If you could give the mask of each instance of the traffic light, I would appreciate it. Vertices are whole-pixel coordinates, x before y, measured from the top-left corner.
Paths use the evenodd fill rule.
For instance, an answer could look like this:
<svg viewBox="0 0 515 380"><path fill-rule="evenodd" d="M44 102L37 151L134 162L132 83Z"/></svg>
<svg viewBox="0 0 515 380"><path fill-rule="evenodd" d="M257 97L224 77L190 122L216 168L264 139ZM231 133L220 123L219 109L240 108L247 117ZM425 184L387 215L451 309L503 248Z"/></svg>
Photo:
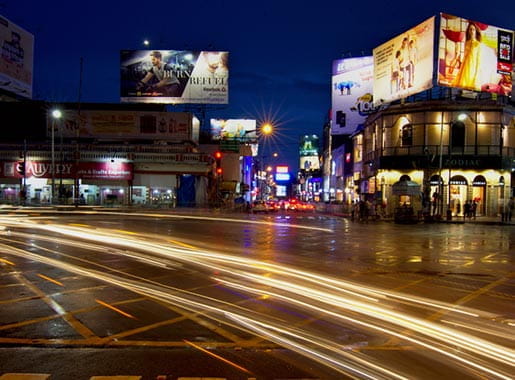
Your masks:
<svg viewBox="0 0 515 380"><path fill-rule="evenodd" d="M214 154L216 166L216 174L220 176L221 174L222 176L223 171L221 163L222 157L222 153L219 151L218 151Z"/></svg>

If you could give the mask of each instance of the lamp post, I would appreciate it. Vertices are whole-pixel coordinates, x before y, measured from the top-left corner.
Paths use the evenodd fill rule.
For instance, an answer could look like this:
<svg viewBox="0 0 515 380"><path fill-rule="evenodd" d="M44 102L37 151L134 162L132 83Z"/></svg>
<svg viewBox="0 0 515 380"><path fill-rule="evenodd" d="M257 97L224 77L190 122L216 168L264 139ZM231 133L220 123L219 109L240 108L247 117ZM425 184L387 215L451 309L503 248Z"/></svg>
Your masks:
<svg viewBox="0 0 515 380"><path fill-rule="evenodd" d="M258 188L260 192L259 196L261 200L263 200L264 190L266 187L266 174L265 175L265 180L262 179L263 172L266 173L265 169L264 159L265 157L263 149L259 145L259 150L261 154L261 158L260 163L258 170ZM258 136L258 143L262 136L263 137L269 136L273 134L274 128L271 123L265 122L259 130L260 134ZM263 185L264 182L264 187Z"/></svg>
<svg viewBox="0 0 515 380"><path fill-rule="evenodd" d="M52 112L53 121L52 119L51 138L51 175L52 173L51 182L51 204L54 204L55 192L55 128L57 121L61 118L62 114L61 110L55 109Z"/></svg>

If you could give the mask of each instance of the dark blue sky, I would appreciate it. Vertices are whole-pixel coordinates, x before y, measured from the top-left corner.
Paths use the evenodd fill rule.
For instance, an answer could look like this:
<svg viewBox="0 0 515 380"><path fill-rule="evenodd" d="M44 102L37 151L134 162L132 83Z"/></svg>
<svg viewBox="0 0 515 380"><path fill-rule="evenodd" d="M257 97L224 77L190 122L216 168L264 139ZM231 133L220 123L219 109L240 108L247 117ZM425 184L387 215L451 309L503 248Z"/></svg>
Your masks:
<svg viewBox="0 0 515 380"><path fill-rule="evenodd" d="M252 2L231 0L189 1L114 1L0 0L0 14L35 35L34 98L55 102L76 102L78 98L80 57L84 59L82 98L84 102L119 102L119 51L123 49L144 49L142 42L146 37L151 43L150 48L182 50L225 50L230 52L229 106L208 116L224 118L264 118L270 115L278 125L277 135L273 142L289 164L296 165L299 136L303 134L320 134L330 108L331 63L335 59L352 56L370 55L373 48L441 11L501 27L515 29L515 1L440 0L420 1L343 1L265 0Z"/></svg>

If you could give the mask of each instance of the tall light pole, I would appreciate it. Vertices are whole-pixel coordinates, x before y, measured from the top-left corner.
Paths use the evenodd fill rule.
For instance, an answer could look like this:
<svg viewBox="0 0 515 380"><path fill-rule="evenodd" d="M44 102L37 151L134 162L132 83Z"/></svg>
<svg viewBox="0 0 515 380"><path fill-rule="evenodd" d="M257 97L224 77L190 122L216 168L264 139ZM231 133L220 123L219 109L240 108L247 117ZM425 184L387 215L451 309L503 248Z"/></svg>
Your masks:
<svg viewBox="0 0 515 380"><path fill-rule="evenodd" d="M51 186L51 204L54 204L55 192L55 127L58 121L62 117L62 113L59 109L52 110L52 118L53 118L52 122L51 135L51 171L52 175Z"/></svg>
<svg viewBox="0 0 515 380"><path fill-rule="evenodd" d="M262 178L263 172L267 173L265 170L264 159L265 157L263 148L262 150L260 145L259 150L261 153L261 158L259 167L258 172L258 188L260 192L260 199L263 200L264 190L266 188L266 173L265 175L265 182ZM264 137L269 136L273 134L274 128L272 124L267 122L260 126L258 137L258 142ZM263 187L263 181L265 185Z"/></svg>

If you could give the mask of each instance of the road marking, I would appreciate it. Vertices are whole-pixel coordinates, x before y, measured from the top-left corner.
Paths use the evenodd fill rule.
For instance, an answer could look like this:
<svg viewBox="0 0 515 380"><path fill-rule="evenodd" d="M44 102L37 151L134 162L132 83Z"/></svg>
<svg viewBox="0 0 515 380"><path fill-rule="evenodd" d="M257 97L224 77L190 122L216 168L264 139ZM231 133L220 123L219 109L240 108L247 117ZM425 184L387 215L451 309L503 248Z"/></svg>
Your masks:
<svg viewBox="0 0 515 380"><path fill-rule="evenodd" d="M198 247L184 243L180 241L169 239L167 241L180 246L191 249L199 249Z"/></svg>
<svg viewBox="0 0 515 380"><path fill-rule="evenodd" d="M6 264L14 266L16 265L12 262L8 260L0 258L0 262L6 263Z"/></svg>
<svg viewBox="0 0 515 380"><path fill-rule="evenodd" d="M21 373L7 373L1 376L0 375L0 380L44 380L49 378L51 374L41 374Z"/></svg>
<svg viewBox="0 0 515 380"><path fill-rule="evenodd" d="M507 277L503 277L475 291L460 299L453 303L453 305L458 306L465 304L474 299L485 293L509 280L514 277L514 273L510 273ZM429 321L433 321L443 316L449 312L447 311L441 311L434 314L428 318Z"/></svg>
<svg viewBox="0 0 515 380"><path fill-rule="evenodd" d="M42 274L38 274L39 277L43 279L53 283L60 286L65 287L63 286L65 285L60 282L44 275Z"/></svg>
<svg viewBox="0 0 515 380"><path fill-rule="evenodd" d="M184 342L193 347L201 351L230 365L246 373L251 374L253 373L243 367L240 366L222 357L207 350L202 347L195 344L186 340L183 340Z"/></svg>
<svg viewBox="0 0 515 380"><path fill-rule="evenodd" d="M37 287L26 279L20 274L16 274L16 278L27 287L35 294L41 298L46 304L60 316L76 331L85 338L97 338L95 334L88 328L80 322L72 315L64 310L59 304L43 292Z"/></svg>
<svg viewBox="0 0 515 380"><path fill-rule="evenodd" d="M97 299L94 300L101 305L114 311L122 315L132 319L138 319L132 315L121 310L102 301Z"/></svg>

